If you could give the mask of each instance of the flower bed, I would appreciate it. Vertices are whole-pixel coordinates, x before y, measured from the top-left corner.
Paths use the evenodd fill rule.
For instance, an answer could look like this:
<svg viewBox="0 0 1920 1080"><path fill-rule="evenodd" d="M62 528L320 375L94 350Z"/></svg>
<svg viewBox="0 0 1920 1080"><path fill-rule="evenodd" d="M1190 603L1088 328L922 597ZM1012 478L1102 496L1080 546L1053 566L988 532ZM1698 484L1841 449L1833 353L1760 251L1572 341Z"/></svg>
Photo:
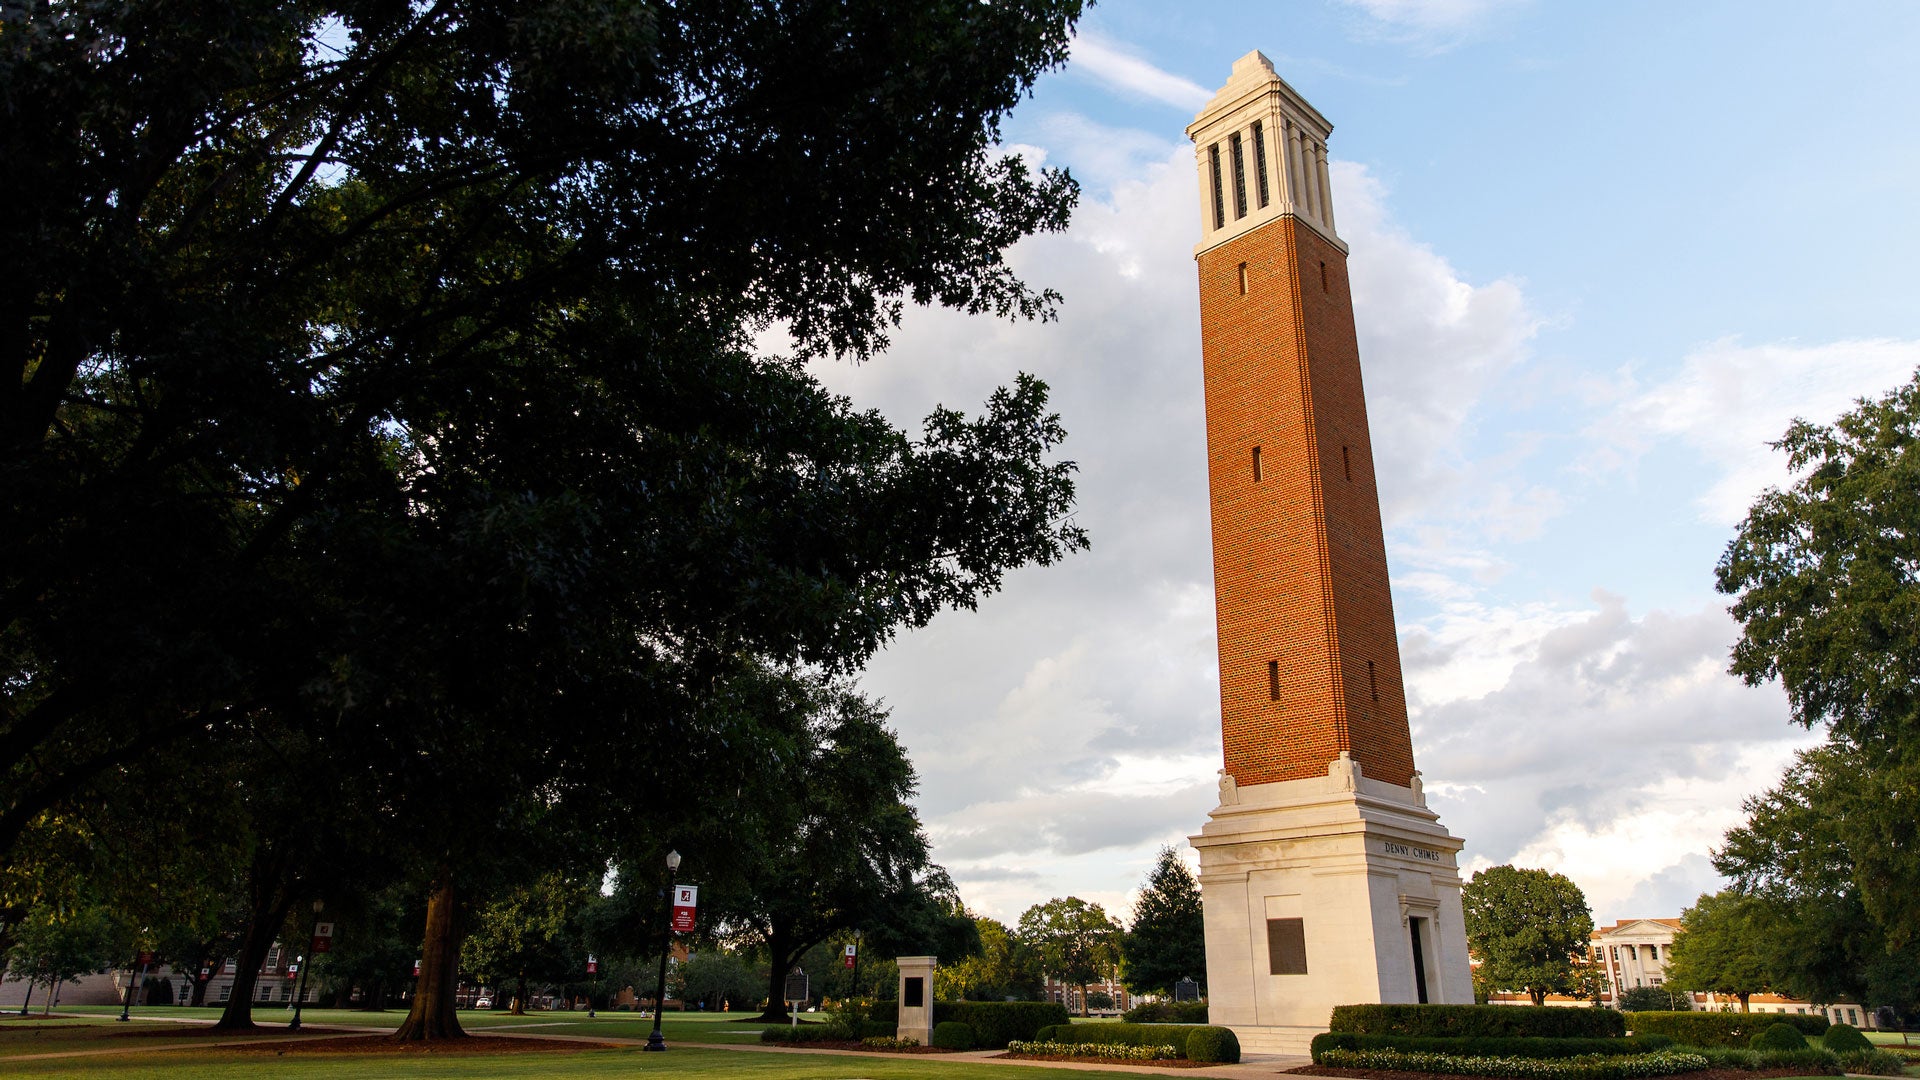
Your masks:
<svg viewBox="0 0 1920 1080"><path fill-rule="evenodd" d="M1074 1043L1043 1041L1016 1041L1009 1044L1008 1052L1022 1056L1090 1058L1137 1061L1157 1061L1178 1059L1178 1050L1172 1044L1156 1045L1131 1045L1108 1043Z"/></svg>
<svg viewBox="0 0 1920 1080"><path fill-rule="evenodd" d="M1696 1054L1672 1051L1620 1056L1593 1055L1556 1059L1474 1056L1388 1050L1328 1050L1320 1063L1328 1067L1487 1077L1510 1077L1522 1080L1631 1080L1705 1070L1711 1064L1706 1057Z"/></svg>

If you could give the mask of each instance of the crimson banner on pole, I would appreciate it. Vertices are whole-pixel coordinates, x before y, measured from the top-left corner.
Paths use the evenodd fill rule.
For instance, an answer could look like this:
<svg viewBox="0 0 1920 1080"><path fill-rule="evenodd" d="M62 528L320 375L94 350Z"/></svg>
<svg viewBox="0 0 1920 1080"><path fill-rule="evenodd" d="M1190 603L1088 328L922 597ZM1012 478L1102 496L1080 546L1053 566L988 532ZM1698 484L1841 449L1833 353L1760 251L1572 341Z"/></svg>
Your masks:
<svg viewBox="0 0 1920 1080"><path fill-rule="evenodd" d="M695 928L697 903L697 886L675 885L674 890L671 925L673 932L690 932Z"/></svg>

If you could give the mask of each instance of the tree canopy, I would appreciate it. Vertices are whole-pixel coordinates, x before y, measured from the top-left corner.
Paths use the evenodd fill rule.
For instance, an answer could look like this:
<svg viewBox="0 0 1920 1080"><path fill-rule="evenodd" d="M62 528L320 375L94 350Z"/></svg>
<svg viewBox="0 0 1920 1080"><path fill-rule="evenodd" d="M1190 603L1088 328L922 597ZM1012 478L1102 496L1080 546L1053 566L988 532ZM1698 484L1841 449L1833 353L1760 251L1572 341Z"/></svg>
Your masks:
<svg viewBox="0 0 1920 1080"><path fill-rule="evenodd" d="M1694 906L1682 912L1682 932L1675 937L1664 976L1667 985L1679 989L1737 995L1745 1012L1750 994L1766 991L1773 981L1767 958L1773 947L1765 915L1755 900L1733 892L1703 894Z"/></svg>
<svg viewBox="0 0 1920 1080"><path fill-rule="evenodd" d="M1162 847L1136 901L1130 926L1121 941L1126 986L1135 993L1156 993L1172 998L1174 983L1192 977L1205 991L1206 963L1204 921L1198 883L1174 847Z"/></svg>
<svg viewBox="0 0 1920 1080"><path fill-rule="evenodd" d="M1563 875L1539 869L1521 869L1505 864L1476 872L1462 891L1468 945L1479 962L1479 977L1489 988L1526 992L1536 1005L1544 1004L1545 995L1581 992L1575 957L1588 949L1594 921L1580 887Z"/></svg>
<svg viewBox="0 0 1920 1080"><path fill-rule="evenodd" d="M54 814L102 800L110 779L165 749L303 774L332 762L373 829L365 850L391 855L428 895L426 965L407 1032L457 1032L450 1001L466 898L506 839L565 829L625 852L664 849L683 815L646 813L653 793L691 784L736 791L766 776L741 760L790 738L738 688L766 668L852 672L894 634L989 595L1016 566L1051 563L1087 543L1071 516L1072 473L1043 383L1024 375L967 413L942 406L909 431L826 391L803 366L815 356L874 357L909 303L1015 318L1051 317L1057 297L1014 276L1003 253L1024 235L1063 228L1077 195L1071 178L997 149L1000 121L1042 71L1064 60L1079 0L894 5L872 0L570 0L528 7L481 0L233 5L135 0L111 5L10 5L0 21L0 235L19 285L0 294L0 746L0 863ZM249 956L355 831L251 808ZM759 349L785 331L790 356Z"/></svg>
<svg viewBox="0 0 1920 1080"><path fill-rule="evenodd" d="M1082 1016L1088 1014L1087 985L1111 972L1119 962L1122 928L1097 904L1069 896L1034 905L1022 913L1016 932L1020 940L1039 955L1043 971L1066 984L1081 987Z"/></svg>

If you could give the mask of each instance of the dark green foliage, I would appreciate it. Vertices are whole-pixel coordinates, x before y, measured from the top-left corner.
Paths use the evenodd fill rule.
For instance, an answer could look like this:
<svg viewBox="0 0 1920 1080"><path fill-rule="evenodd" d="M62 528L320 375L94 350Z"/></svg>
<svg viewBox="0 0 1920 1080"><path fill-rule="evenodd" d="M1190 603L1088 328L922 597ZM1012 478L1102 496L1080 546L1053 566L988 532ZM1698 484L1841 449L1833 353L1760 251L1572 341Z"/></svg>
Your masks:
<svg viewBox="0 0 1920 1080"><path fill-rule="evenodd" d="M1622 994L1617 1007L1624 1012L1672 1011L1677 1009L1689 999L1684 991L1674 988L1670 974L1665 986L1643 986L1630 988Z"/></svg>
<svg viewBox="0 0 1920 1080"><path fill-rule="evenodd" d="M1810 1047L1796 1050L1760 1050L1720 1046L1682 1046L1686 1052L1698 1054L1708 1059L1711 1068L1750 1071L1765 1069L1793 1069L1797 1075L1839 1075L1842 1070L1835 1055L1821 1048Z"/></svg>
<svg viewBox="0 0 1920 1080"><path fill-rule="evenodd" d="M1635 1035L1659 1034L1668 1036L1682 1046L1746 1048L1753 1037L1771 1024L1778 1022L1790 1025L1805 1035L1818 1036L1825 1032L1829 1024L1824 1016L1817 1015L1682 1011L1678 1012L1645 1012L1632 1014L1629 1020Z"/></svg>
<svg viewBox="0 0 1920 1080"><path fill-rule="evenodd" d="M1137 1005L1123 1013L1121 1018L1124 1022L1168 1024L1205 1024L1208 1019L1208 1007L1205 1001L1182 1002L1160 1001L1149 1001Z"/></svg>
<svg viewBox="0 0 1920 1080"><path fill-rule="evenodd" d="M1204 1025L1195 1029L1188 1035L1185 1047L1185 1055L1188 1060L1197 1062L1220 1063L1239 1063L1241 1055L1241 1049L1235 1034L1230 1028Z"/></svg>
<svg viewBox="0 0 1920 1080"><path fill-rule="evenodd" d="M1751 994L1767 990L1773 980L1770 959L1771 947L1776 941L1762 901L1729 889L1715 894L1704 894L1681 914L1683 931L1675 937L1665 975L1668 987L1736 995L1744 1006Z"/></svg>
<svg viewBox="0 0 1920 1080"><path fill-rule="evenodd" d="M1757 1050L1772 1050L1789 1051L1806 1049L1809 1045L1805 1036L1796 1028L1789 1024L1776 1022L1771 1024L1750 1039L1750 1048Z"/></svg>
<svg viewBox="0 0 1920 1080"><path fill-rule="evenodd" d="M1480 962L1474 978L1486 989L1529 993L1534 1006L1543 1006L1546 994L1575 994L1584 991L1572 958L1588 949L1593 926L1590 910L1579 887L1566 876L1540 869L1523 869L1504 864L1476 872L1461 892L1469 947Z"/></svg>
<svg viewBox="0 0 1920 1080"><path fill-rule="evenodd" d="M768 1026L761 1031L760 1041L764 1043L806 1043L843 1041L848 1038L848 1033L830 1024L807 1023L798 1025L780 1025ZM895 1029L891 1024L878 1034L893 1034Z"/></svg>
<svg viewBox="0 0 1920 1080"><path fill-rule="evenodd" d="M1230 1029L1203 1025L1141 1024L1120 1022L1116 1023L1076 1024L1066 1023L1042 1029L1034 1037L1039 1040L1066 1043L1091 1043L1136 1046L1172 1045L1184 1057L1192 1036L1204 1032L1224 1032L1231 1037ZM1230 1043L1216 1042L1213 1036L1208 1036L1202 1044L1211 1048L1209 1052L1228 1053L1227 1045L1237 1061L1239 1050L1237 1038Z"/></svg>
<svg viewBox="0 0 1920 1080"><path fill-rule="evenodd" d="M976 1035L972 1027L965 1023L957 1021L942 1021L935 1024L932 1032L930 1045L937 1048L950 1050L963 1051L974 1049L976 1042Z"/></svg>
<svg viewBox="0 0 1920 1080"><path fill-rule="evenodd" d="M1198 883L1176 850L1170 846L1161 849L1136 901L1131 924L1121 941L1126 986L1137 993L1157 993L1172 996L1174 984L1186 976L1196 980L1204 990L1206 981L1204 924Z"/></svg>
<svg viewBox="0 0 1920 1080"><path fill-rule="evenodd" d="M1030 1041L1042 1037L1038 1033L1055 1025L1069 1026L1071 1017L1064 1006L1053 1002L951 1002L935 1001L933 1013L934 1022L955 1021L965 1023L975 1032L978 1046L984 1048L1003 1048L1012 1040ZM898 1011L897 1001L874 1002L869 1010L870 1019L897 1025Z"/></svg>
<svg viewBox="0 0 1920 1080"><path fill-rule="evenodd" d="M1820 801L1794 806L1792 788L1812 786L1796 767L1777 791L1747 803L1750 825L1731 834L1715 865L1741 888L1791 902L1794 918L1827 925L1820 962L1808 966L1864 981L1874 953L1906 976L1877 972L1884 985L1868 998L1913 1007L1916 958L1891 956L1920 944L1920 851L1912 841L1913 806L1920 795L1920 589L1912 572L1920 545L1920 375L1880 397L1862 400L1828 426L1797 419L1776 444L1794 481L1784 489L1770 488L1756 499L1716 568L1718 589L1735 597L1729 611L1743 624L1729 670L1751 685L1777 680L1785 691L1795 723L1828 729L1828 745L1800 755L1803 765L1831 775ZM1850 930L1842 919L1849 907L1867 915Z"/></svg>
<svg viewBox="0 0 1920 1080"><path fill-rule="evenodd" d="M1848 1073L1893 1076L1904 1075L1905 1060L1899 1055L1869 1046L1868 1048L1837 1051L1826 1048L1837 1056L1843 1069Z"/></svg>
<svg viewBox="0 0 1920 1080"><path fill-rule="evenodd" d="M1443 1037L1330 1032L1316 1036L1310 1047L1317 1063L1323 1051L1335 1049L1359 1050L1378 1049L1455 1054L1465 1056L1515 1057L1541 1059L1572 1057L1590 1054L1626 1054L1651 1052L1672 1047L1675 1041L1663 1035L1640 1035L1618 1038L1556 1038L1479 1036Z"/></svg>
<svg viewBox="0 0 1920 1080"><path fill-rule="evenodd" d="M1334 1032L1431 1036L1564 1037L1609 1038L1625 1035L1626 1021L1622 1014L1610 1009L1477 1005L1345 1005L1333 1009L1328 1027Z"/></svg>
<svg viewBox="0 0 1920 1080"><path fill-rule="evenodd" d="M1068 984L1081 986L1082 1016L1088 1015L1088 984L1113 968L1119 959L1121 928L1100 905L1069 896L1034 905L1022 913L1016 932L1020 941L1039 955L1046 971Z"/></svg>
<svg viewBox="0 0 1920 1080"><path fill-rule="evenodd" d="M1858 1029L1849 1024L1831 1024L1820 1037L1822 1047L1837 1054L1842 1054L1854 1051L1875 1049L1874 1044Z"/></svg>

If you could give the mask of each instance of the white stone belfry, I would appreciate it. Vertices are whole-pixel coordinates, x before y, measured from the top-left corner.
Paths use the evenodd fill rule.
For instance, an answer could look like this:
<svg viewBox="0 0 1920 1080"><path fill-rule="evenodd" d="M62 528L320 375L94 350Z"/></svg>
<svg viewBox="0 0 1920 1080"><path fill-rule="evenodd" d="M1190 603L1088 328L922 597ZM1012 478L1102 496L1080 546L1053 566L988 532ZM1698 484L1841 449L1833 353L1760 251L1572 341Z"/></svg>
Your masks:
<svg viewBox="0 0 1920 1080"><path fill-rule="evenodd" d="M1205 922L1209 1020L1233 1028L1246 1050L1302 1054L1339 1004L1473 1002L1457 858L1462 846L1428 807L1422 777L1413 768L1397 662L1375 494L1350 495L1370 471L1343 244L1336 235L1326 160L1330 123L1253 52L1238 60L1228 81L1186 130L1196 143L1203 219L1197 258L1202 281L1203 347L1208 374L1210 477L1215 499L1216 580L1236 574L1220 591L1225 768L1219 775L1219 805L1196 837ZM1318 594L1252 558L1246 548L1269 542L1265 532L1234 533L1245 521L1298 520L1309 508L1317 521L1322 573L1328 661L1280 640L1296 623L1265 624L1247 574L1316 605ZM1277 501L1279 454L1262 479L1260 445L1279 446L1303 415L1310 425L1348 423L1337 437L1330 425L1300 441L1315 453L1312 494ZM1354 583L1377 582L1376 608L1343 607ZM1377 546L1378 573L1362 578L1354 553L1363 541ZM1322 490L1337 490L1346 501L1331 535ZM1298 674L1311 662L1332 665L1320 684ZM1361 762L1384 763L1383 779L1367 776ZM1295 687L1333 686L1317 695Z"/></svg>

